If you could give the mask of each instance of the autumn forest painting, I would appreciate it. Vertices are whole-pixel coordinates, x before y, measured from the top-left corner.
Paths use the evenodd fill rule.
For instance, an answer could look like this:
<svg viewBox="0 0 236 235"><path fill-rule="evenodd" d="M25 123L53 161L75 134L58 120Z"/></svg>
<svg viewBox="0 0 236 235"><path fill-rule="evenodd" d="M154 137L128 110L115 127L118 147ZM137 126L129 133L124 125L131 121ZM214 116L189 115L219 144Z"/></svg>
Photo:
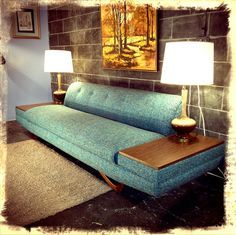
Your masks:
<svg viewBox="0 0 236 235"><path fill-rule="evenodd" d="M102 29L102 46L103 68L112 69L121 69L138 70L157 71L157 38L156 9L147 4L143 5L135 5L127 0L120 0L115 3L102 5L101 9Z"/></svg>

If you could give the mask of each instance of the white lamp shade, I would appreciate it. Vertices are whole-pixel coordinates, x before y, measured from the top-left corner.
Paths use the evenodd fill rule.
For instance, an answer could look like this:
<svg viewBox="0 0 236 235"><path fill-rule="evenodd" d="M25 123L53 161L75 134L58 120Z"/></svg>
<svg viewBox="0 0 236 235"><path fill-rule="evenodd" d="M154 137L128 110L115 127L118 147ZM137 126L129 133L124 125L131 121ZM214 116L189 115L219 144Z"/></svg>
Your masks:
<svg viewBox="0 0 236 235"><path fill-rule="evenodd" d="M46 50L45 53L44 68L44 72L57 72L72 73L73 71L73 69L72 56L70 51L60 50Z"/></svg>
<svg viewBox="0 0 236 235"><path fill-rule="evenodd" d="M214 74L214 44L210 42L193 42L187 41L185 42L170 42L166 43L162 71L161 79L161 83L181 85L206 85L213 84Z"/></svg>

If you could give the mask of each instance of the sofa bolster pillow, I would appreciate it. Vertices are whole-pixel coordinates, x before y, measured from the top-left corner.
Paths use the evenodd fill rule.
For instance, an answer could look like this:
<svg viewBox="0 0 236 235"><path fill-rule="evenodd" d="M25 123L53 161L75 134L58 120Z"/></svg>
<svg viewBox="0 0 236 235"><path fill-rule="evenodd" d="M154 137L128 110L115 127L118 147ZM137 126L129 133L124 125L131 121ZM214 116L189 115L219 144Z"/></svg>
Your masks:
<svg viewBox="0 0 236 235"><path fill-rule="evenodd" d="M172 119L179 116L181 109L181 97L176 95L165 94L154 92L108 86L79 82L74 82L69 87L65 99L64 105L69 107L75 109L90 113L107 118L133 126L147 130L157 132L163 135L169 135L173 133L170 123Z"/></svg>

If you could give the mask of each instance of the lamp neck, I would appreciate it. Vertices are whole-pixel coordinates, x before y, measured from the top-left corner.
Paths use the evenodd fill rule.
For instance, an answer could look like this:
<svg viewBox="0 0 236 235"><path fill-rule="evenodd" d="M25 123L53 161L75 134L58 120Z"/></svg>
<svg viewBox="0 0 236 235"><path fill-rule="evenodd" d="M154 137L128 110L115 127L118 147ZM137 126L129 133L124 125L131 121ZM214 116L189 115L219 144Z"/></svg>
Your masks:
<svg viewBox="0 0 236 235"><path fill-rule="evenodd" d="M57 73L58 87L58 91L61 91L61 73Z"/></svg>
<svg viewBox="0 0 236 235"><path fill-rule="evenodd" d="M182 95L182 112L181 117L187 117L187 111L186 113L187 107L187 101L188 91L185 86L182 86L182 93L181 91Z"/></svg>

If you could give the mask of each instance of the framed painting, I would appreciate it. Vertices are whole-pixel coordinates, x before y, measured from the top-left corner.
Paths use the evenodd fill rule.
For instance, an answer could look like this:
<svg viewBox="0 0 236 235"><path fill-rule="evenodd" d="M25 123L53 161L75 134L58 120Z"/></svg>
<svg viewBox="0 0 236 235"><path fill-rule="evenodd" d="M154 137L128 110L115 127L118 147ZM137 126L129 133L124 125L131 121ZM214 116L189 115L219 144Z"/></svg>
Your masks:
<svg viewBox="0 0 236 235"><path fill-rule="evenodd" d="M37 6L33 6L31 7L23 8L15 12L13 16L13 22L12 27L13 25L12 32L12 37L15 38L34 38L39 39L40 37L40 16L39 7Z"/></svg>
<svg viewBox="0 0 236 235"><path fill-rule="evenodd" d="M102 4L101 9L102 42L102 65L104 69L120 69L150 71L157 71L157 57L158 59L157 50L157 10L149 4L141 5L136 5L126 0L122 0L115 3Z"/></svg>

